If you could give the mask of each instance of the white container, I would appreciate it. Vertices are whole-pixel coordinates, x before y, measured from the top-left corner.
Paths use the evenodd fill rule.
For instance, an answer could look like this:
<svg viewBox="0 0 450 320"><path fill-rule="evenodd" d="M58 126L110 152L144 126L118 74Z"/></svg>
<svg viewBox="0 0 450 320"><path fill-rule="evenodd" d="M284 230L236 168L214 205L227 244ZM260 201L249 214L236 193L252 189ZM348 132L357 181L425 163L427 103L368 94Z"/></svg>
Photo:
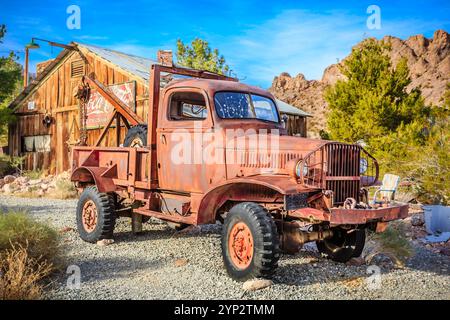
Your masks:
<svg viewBox="0 0 450 320"><path fill-rule="evenodd" d="M430 234L448 232L450 232L450 206L432 205L424 206L424 215L426 231Z"/></svg>

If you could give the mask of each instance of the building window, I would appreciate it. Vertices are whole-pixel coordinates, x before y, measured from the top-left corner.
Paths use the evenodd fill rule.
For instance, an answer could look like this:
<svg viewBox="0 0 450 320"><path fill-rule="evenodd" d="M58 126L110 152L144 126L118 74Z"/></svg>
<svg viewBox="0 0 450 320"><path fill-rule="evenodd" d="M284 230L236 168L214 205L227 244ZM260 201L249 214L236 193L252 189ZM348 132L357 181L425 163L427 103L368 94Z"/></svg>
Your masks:
<svg viewBox="0 0 450 320"><path fill-rule="evenodd" d="M29 101L27 105L28 106L28 110L35 110L35 101Z"/></svg>
<svg viewBox="0 0 450 320"><path fill-rule="evenodd" d="M85 71L84 64L83 60L76 60L71 62L71 76L72 78L76 77L80 77L84 75Z"/></svg>
<svg viewBox="0 0 450 320"><path fill-rule="evenodd" d="M22 137L22 151L25 152L48 152L52 149L50 149L51 142L50 135L40 135L36 136L30 136Z"/></svg>

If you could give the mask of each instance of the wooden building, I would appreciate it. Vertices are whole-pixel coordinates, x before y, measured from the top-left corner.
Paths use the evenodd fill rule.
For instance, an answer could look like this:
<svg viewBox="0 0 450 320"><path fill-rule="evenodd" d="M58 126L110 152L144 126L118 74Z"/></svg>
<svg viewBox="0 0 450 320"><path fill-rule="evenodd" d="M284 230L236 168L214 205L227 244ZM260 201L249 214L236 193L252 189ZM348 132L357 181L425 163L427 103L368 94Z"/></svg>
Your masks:
<svg viewBox="0 0 450 320"><path fill-rule="evenodd" d="M159 62L148 59L96 46L77 43L72 43L72 49L65 49L53 60L38 66L38 76L16 98L9 107L15 110L17 121L9 126L8 153L14 156L25 156L24 169L29 170L44 169L53 174L69 170L71 166L70 159L71 147L79 142L81 131L86 132L88 145L94 145L101 133L112 107L93 91L87 109L87 121L81 120L79 102L75 95L84 75L94 74L95 78L112 91L142 119L146 119L149 106L148 85L151 65ZM306 136L306 119L309 115L294 107L278 101L281 113L287 115L287 127L290 134ZM118 145L116 130L110 128L103 140L102 145L113 146ZM121 137L124 138L127 129L123 125Z"/></svg>

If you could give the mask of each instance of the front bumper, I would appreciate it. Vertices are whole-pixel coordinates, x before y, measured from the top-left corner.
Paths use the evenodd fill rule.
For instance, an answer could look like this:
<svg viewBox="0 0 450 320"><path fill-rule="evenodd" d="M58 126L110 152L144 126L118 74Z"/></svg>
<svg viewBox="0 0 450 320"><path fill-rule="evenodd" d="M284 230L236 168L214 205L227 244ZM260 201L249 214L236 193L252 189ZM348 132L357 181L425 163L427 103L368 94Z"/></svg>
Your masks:
<svg viewBox="0 0 450 320"><path fill-rule="evenodd" d="M289 216L299 218L320 221L328 221L331 225L354 224L365 224L371 222L386 222L406 218L408 215L408 204L402 203L396 203L389 206L375 209L355 209L333 208L328 212L312 208L304 208L289 212Z"/></svg>

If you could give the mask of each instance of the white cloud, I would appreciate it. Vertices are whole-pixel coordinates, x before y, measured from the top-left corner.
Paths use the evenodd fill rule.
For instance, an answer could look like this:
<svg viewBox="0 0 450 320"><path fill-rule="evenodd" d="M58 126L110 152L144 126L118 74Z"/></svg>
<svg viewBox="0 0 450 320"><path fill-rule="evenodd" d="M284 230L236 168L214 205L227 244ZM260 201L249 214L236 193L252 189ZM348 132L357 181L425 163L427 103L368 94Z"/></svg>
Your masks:
<svg viewBox="0 0 450 320"><path fill-rule="evenodd" d="M379 38L388 34L405 37L428 30L433 30L439 26L439 22L406 20L392 21L382 21L382 29L373 31L366 28L366 20L368 16L363 10L359 16L342 11L334 11L317 13L303 10L287 10L259 25L253 25L237 36L225 38L212 37L229 63L240 78L245 78L246 82L268 87L274 77L282 72L288 72L294 76L299 73L303 73L308 79L320 79L326 67L347 56L353 46L365 38L373 36Z"/></svg>
<svg viewBox="0 0 450 320"><path fill-rule="evenodd" d="M95 40L106 40L110 38L106 36L84 35L80 35L82 36L77 36L74 38L80 40L84 41L86 40L90 41Z"/></svg>

